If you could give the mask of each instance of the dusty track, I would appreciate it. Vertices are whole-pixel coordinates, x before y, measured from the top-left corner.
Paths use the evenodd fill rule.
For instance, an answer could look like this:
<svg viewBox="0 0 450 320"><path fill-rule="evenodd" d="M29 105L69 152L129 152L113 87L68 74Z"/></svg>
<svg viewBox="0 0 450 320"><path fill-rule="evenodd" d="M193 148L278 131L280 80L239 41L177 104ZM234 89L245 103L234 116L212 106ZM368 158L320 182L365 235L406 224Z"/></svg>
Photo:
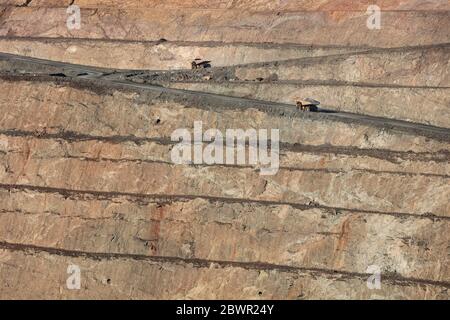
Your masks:
<svg viewBox="0 0 450 320"><path fill-rule="evenodd" d="M450 280L449 247L450 226L450 103L448 1L382 1L382 31L366 30L366 3L343 0L242 1L76 0L82 11L82 29L67 31L66 24L68 0L6 0L0 7L0 58L0 298L123 299L449 299ZM201 119L204 128L280 129L279 167L275 175L263 176L259 165L231 163L173 163L171 153L176 143L170 138L175 129L190 129ZM81 268L82 290L66 289L67 265L74 264ZM301 112L292 104L299 98L310 97L322 101L318 112ZM369 264L381 267L382 288L375 291L366 286ZM212 68L189 70L194 58L212 60Z"/></svg>

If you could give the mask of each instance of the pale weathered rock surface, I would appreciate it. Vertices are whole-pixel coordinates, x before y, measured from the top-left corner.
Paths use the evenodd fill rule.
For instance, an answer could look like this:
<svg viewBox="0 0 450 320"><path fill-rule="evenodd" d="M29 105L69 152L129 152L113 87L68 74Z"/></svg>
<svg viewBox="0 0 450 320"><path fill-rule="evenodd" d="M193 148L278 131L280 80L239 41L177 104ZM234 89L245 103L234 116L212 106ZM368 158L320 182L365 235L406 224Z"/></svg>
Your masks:
<svg viewBox="0 0 450 320"><path fill-rule="evenodd" d="M0 52L85 65L81 66L0 55L0 299L450 299L450 152L449 1L377 1L382 11L382 30L369 31L366 27L368 1L328 0L159 1L76 0L82 11L82 29L69 31L66 26L68 0L7 0L0 3ZM203 129L280 129L279 169L275 175L261 175L261 167L248 164L174 164L170 155L176 142L170 140L174 129L193 129L195 121L202 121ZM315 97L329 110L352 112L302 112L293 105L297 98ZM69 265L78 265L81 271L81 290L66 289ZM381 268L382 289L370 291L366 282L373 264ZM196 58L211 60L213 68L190 71L190 63Z"/></svg>
<svg viewBox="0 0 450 320"><path fill-rule="evenodd" d="M334 83L285 83L281 82L267 83L260 83L230 82L224 83L204 82L200 83L194 82L173 82L165 85L176 88L198 91L202 91L277 102L278 101L291 104L303 97L313 97L319 100L324 108L331 110L373 115L444 127L450 127L450 88L430 88L379 86L361 86L343 83L338 84Z"/></svg>
<svg viewBox="0 0 450 320"><path fill-rule="evenodd" d="M271 62L201 70L194 72L183 71L173 72L151 72L134 75L131 80L141 83L156 83L176 88L208 92L292 104L297 100L307 97L313 97L321 102L323 107L332 110L379 116L445 127L450 127L450 63L450 47L445 45L383 50L369 50L364 52L333 54L322 56Z"/></svg>
<svg viewBox="0 0 450 320"><path fill-rule="evenodd" d="M20 55L84 65L109 68L126 69L162 70L167 69L190 69L192 60L197 58L211 60L213 66L217 67L278 60L285 60L306 57L320 56L348 52L362 51L366 49L357 47L315 47L296 45L257 44L236 44L174 42L140 42L136 41L122 42L103 40L91 40L87 39L71 40L58 38L52 39L0 38L0 51ZM126 57L122 52L127 52Z"/></svg>
<svg viewBox="0 0 450 320"><path fill-rule="evenodd" d="M445 31L450 29L450 11L443 10L431 11L387 11L383 13L383 29L374 31L368 36L367 20L368 16L365 11L314 11L290 12L279 15L276 11L254 12L238 9L218 9L154 8L140 8L118 9L114 7L91 8L81 9L82 27L78 30L69 30L66 24L67 18L66 7L6 7L2 13L1 19L0 36L41 37L62 37L150 41L157 41L162 38L172 41L205 41L294 43L312 45L360 45L378 47L390 47L424 45L450 42L450 34ZM298 30L292 33L288 30Z"/></svg>
<svg viewBox="0 0 450 320"><path fill-rule="evenodd" d="M449 179L448 142L426 139L412 133L391 132L389 139L381 139L376 128L361 126L362 141L355 140L355 123L346 137L345 123L332 125L341 135L331 133L323 143L329 151L317 145L308 151L289 147L283 155L278 175L263 178L252 168L205 166L195 167L170 165L170 145L163 143L175 127L191 127L194 119L203 119L205 127L240 127L238 116L214 117L215 110L206 111L187 97L170 99L122 89L98 89L69 81L55 82L38 77L25 79L5 77L1 85L11 93L0 104L3 111L1 145L3 170L1 175L2 223L0 245L6 250L2 257L7 265L10 258L24 261L23 250L34 257L25 266L47 270L56 268L49 283L32 292L18 293L3 291L7 297L31 298L48 291L47 297L77 297L63 290L64 260L67 255L87 269L106 268L106 273L90 272L85 281L85 296L101 298L169 298L180 297L201 298L228 297L228 287L222 287L209 295L204 291L214 285L206 280L224 274L252 279L252 274L273 274L273 280L248 280L249 291L240 297L293 298L369 298L374 295L365 287L364 276L368 263L382 265L390 283L378 296L388 298L443 298L449 273L444 253L447 249ZM301 135L306 145L321 141L308 136L307 119L281 117L255 109L235 111L223 101L216 100L217 111L248 113L254 127L264 127L282 118L287 129L281 132L282 142L295 143ZM172 280L184 284L177 290L169 282L160 295L138 279L136 284L127 283L127 268L137 268L157 281L167 277L154 263L181 269ZM22 270L18 268L2 268L3 276L9 278ZM351 278L335 288L330 288L336 277ZM185 283L183 271L201 278ZM425 283L417 290L414 279L427 279ZM315 120L313 126L327 126L327 121ZM212 272L208 264L218 262L218 271ZM282 284L286 281L294 283L288 292ZM178 108L182 109L183 117L172 117ZM96 254L107 254L114 258L95 258ZM178 263L158 257L177 257ZM371 147L379 149L371 155L365 154ZM59 261L50 268L47 259ZM286 121L300 121L298 125L287 125ZM287 271L277 271L278 266L287 266ZM379 166L384 160L392 167ZM20 229L10 228L14 224L22 225ZM125 294L122 288L135 288ZM229 260L243 265L228 265ZM26 108L20 107L20 101L27 103ZM353 167L348 161L356 156ZM253 266L254 261L268 264ZM22 280L13 286L20 289ZM123 111L128 117L117 117ZM132 139L145 139L137 144ZM317 273L312 281L310 272Z"/></svg>

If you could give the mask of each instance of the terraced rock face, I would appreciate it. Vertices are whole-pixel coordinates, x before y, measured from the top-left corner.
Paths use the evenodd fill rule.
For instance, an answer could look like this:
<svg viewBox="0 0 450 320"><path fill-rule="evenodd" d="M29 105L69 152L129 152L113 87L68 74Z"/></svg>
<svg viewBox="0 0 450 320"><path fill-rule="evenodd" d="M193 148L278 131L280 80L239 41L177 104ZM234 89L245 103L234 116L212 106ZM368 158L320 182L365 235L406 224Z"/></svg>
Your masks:
<svg viewBox="0 0 450 320"><path fill-rule="evenodd" d="M218 67L260 62L269 62L275 59L284 60L349 52L361 51L366 49L357 47L314 47L298 45L252 44L246 44L232 43L228 44L201 42L145 42L131 41L121 42L106 40L96 40L82 39L72 40L56 38L39 39L15 38L0 38L0 51L8 53L70 63L117 69L142 69L146 70L187 69L191 68L191 61L197 58L211 60L213 65ZM127 52L126 57L122 52Z"/></svg>
<svg viewBox="0 0 450 320"><path fill-rule="evenodd" d="M378 1L383 10L382 31L367 31L366 25L368 1L303 1L158 1L76 0L82 10L83 28L70 31L65 27L66 8L72 1L36 0L31 1L3 0L0 17L0 52L0 74L0 298L124 299L450 299L450 145L449 10L448 1ZM271 135L265 138L272 155L278 155L274 175L263 174L264 166L247 163L197 163L193 160L175 165L172 156L179 140L171 138L175 130L186 128L191 134L201 120L202 134L208 130L247 129L264 130L279 129L279 153ZM302 112L293 103L306 96L322 101L317 112ZM81 270L81 289L67 289L68 267L75 265ZM381 269L381 288L374 290L366 286L373 266ZM212 68L187 70L195 57L211 61ZM248 156L256 151L248 142L243 148ZM230 149L222 145L213 152L225 155ZM207 141L199 144L203 153L212 145Z"/></svg>
<svg viewBox="0 0 450 320"><path fill-rule="evenodd" d="M198 70L194 72L183 71L173 72L150 72L121 77L141 83L156 83L174 88L208 92L291 104L305 97L313 97L321 102L323 107L331 110L373 115L450 128L450 80L449 76L450 64L450 47L445 45L384 50L369 50L362 52L338 54L282 61Z"/></svg>
<svg viewBox="0 0 450 320"><path fill-rule="evenodd" d="M321 11L337 10L342 11L349 11L354 10L365 11L369 5L374 4L368 0L364 0L356 2L345 0L319 0L315 1L307 0L272 1L268 0L246 0L225 2L221 0L168 0L164 1L156 0L147 0L137 1L127 0L123 1L111 0L77 0L77 4L81 7L90 8L109 7L113 6L121 9L128 8L146 8L150 7L167 8L217 9L237 9L255 11L296 11L300 10ZM376 2L380 7L386 10L449 10L450 6L446 0L437 0L426 2L418 0L380 0ZM67 6L71 4L72 0L36 0L32 1L22 0L5 0L1 3L5 5L9 5L33 7L46 7Z"/></svg>
<svg viewBox="0 0 450 320"><path fill-rule="evenodd" d="M229 67L202 69L189 73L185 70L177 72L150 72L139 76L145 80L160 81L178 81L183 80L200 81L207 77L214 81L228 80L237 81L305 81L364 84L369 85L388 85L426 87L450 87L450 77L447 71L450 67L450 45L423 46L406 48L382 49L363 49L359 52L336 53L329 47L316 55L312 53L307 57L296 59L287 59L280 61L256 63L242 63L236 66ZM408 60L407 64L401 63Z"/></svg>
<svg viewBox="0 0 450 320"><path fill-rule="evenodd" d="M161 88L153 93L115 85L111 88L85 80L55 82L44 78L4 77L2 87L10 93L0 104L4 116L1 122L2 165L1 183L3 209L0 245L5 251L3 262L23 259L24 252L33 256L26 268L61 268L67 256L79 256L76 261L87 268L105 268L101 276L86 279L88 297L125 298L120 289L131 285L125 276L130 268L136 268L159 279L165 279L164 273L154 272L165 265L181 268L177 279L186 287L176 290L167 283L167 295L158 295L149 287L134 297L148 298L175 297L206 298L204 288L213 285L203 278L234 274L235 278L256 276L244 297L289 298L305 295L310 298L327 297L332 291L308 291L335 282L342 298L368 298L373 294L364 286L367 261L384 266L389 276L386 298L441 298L447 287L448 267L441 259L447 245L449 180L448 152L450 140L427 130L419 134L411 129L387 132L368 122L349 126L342 120L310 117L300 113L281 115L278 106L257 105L250 101L235 101L213 96L206 99L181 93L170 96ZM177 127L192 127L194 119L203 119L205 127L228 128L246 125L256 128L281 127L282 146L279 171L275 176L263 177L252 167L204 166L177 166L170 162L170 133ZM10 297L34 297L49 290L49 297L70 297L52 290L60 275L47 284L29 293L5 293ZM216 297L231 297L227 286L216 290ZM8 278L21 271L2 267L3 277ZM184 282L184 272L197 274L198 279ZM312 289L286 291L286 281L296 288L305 287ZM314 130L321 131L329 131L322 142ZM44 262L55 258L61 260L51 267ZM336 277L349 278L342 287ZM23 228L10 230L12 223L19 223ZM28 237L29 233L42 235L32 240ZM217 273L208 270L217 263ZM383 242L383 250L372 245ZM411 289L418 285L425 291ZM273 279L263 276L274 273ZM178 257L173 260L159 257ZM13 285L20 288L22 281Z"/></svg>
<svg viewBox="0 0 450 320"><path fill-rule="evenodd" d="M303 97L314 97L323 103L324 108L334 110L367 114L392 118L403 119L407 121L417 122L444 127L450 127L450 88L426 88L379 86L357 86L345 83L274 83L213 83L175 82L167 85L175 88L199 91L272 101L281 101L285 103L291 103Z"/></svg>
<svg viewBox="0 0 450 320"><path fill-rule="evenodd" d="M2 14L2 24L0 28L0 36L41 37L57 37L153 41L163 38L173 41L205 41L294 43L312 45L346 45L388 47L423 45L450 42L450 35L446 32L434 32L438 30L450 30L450 11L441 10L433 11L383 11L383 30L374 30L368 35L366 11L306 11L296 12L264 11L250 12L239 9L205 9L199 10L195 8L136 8L118 9L114 7L82 8L81 13L83 27L78 30L68 30L66 23L68 17L65 7L6 7Z"/></svg>

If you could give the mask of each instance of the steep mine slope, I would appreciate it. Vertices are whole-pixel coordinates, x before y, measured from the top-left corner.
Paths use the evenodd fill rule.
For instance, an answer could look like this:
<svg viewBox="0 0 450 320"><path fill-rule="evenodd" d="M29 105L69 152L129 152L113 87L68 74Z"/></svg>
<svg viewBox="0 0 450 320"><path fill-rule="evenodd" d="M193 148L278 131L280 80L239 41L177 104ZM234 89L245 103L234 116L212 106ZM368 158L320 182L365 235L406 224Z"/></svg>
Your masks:
<svg viewBox="0 0 450 320"><path fill-rule="evenodd" d="M449 1L377 1L383 10L381 31L366 29L368 1L328 0L157 1L75 0L81 8L82 29L68 31L66 9L72 0L7 0L0 3L0 51L11 54L0 54L0 298L230 299L450 299L449 236L450 225L449 32ZM172 163L173 131L185 127L192 132L195 121L202 121L203 129L280 129L280 167L275 175L261 175L261 165ZM304 113L294 107L295 98L310 96L323 102L320 112ZM82 290L66 289L69 265L80 266ZM366 284L371 264L381 267L382 289L370 290ZM194 58L211 60L213 69L187 70Z"/></svg>
<svg viewBox="0 0 450 320"><path fill-rule="evenodd" d="M369 118L345 120L333 114L303 114L285 105L109 81L38 76L2 76L2 89L9 95L2 95L1 146L2 229L0 233L2 297L20 297L173 298L328 298L370 298L375 294L366 288L367 265L380 264L385 272L384 287L376 295L387 298L448 298L449 272L446 257L449 217L449 131L422 126L385 125ZM190 127L200 118L205 128L281 128L281 170L274 176L260 176L258 169L246 166L208 165L173 165L170 160L170 134L175 128ZM86 271L83 290L79 294L63 289L66 269L69 263L77 263ZM40 283L40 272L49 276L33 290L23 290L26 282ZM22 228L10 228L18 223Z"/></svg>
<svg viewBox="0 0 450 320"><path fill-rule="evenodd" d="M181 8L204 9L237 9L253 11L295 11L299 10L322 11L328 11L332 10L341 11L365 11L369 5L374 4L369 0L354 1L342 0L300 0L288 1L254 0L227 1L219 0L167 0L163 1L157 0L143 0L139 1L125 0L121 1L115 0L77 0L76 4L85 8L96 8L109 7L113 6L121 9L132 8ZM385 10L449 10L450 8L448 1L444 0L423 1L419 0L380 0L376 3ZM4 0L1 2L5 5L36 7L66 7L72 4L72 0Z"/></svg>
<svg viewBox="0 0 450 320"><path fill-rule="evenodd" d="M191 62L197 58L211 60L213 66L229 66L249 63L277 61L298 58L330 55L339 53L365 51L365 47L311 46L288 44L231 43L211 42L159 41L123 41L95 39L40 38L0 37L0 51L7 53L78 64L120 69L139 69L156 70L187 69L191 67Z"/></svg>
<svg viewBox="0 0 450 320"><path fill-rule="evenodd" d="M309 1L291 5L296 11L282 10L259 11L236 7L226 8L207 8L199 10L196 5L167 7L143 6L129 6L122 8L117 6L118 1L114 1L114 5L97 6L91 1L91 6L84 8L81 2L81 28L73 30L67 28L67 6L22 6L4 5L0 17L0 36L71 38L105 39L151 41L157 41L163 38L172 41L205 41L234 42L253 42L292 43L310 45L323 45L387 47L434 44L450 42L450 34L444 31L450 29L450 12L447 4L428 5L422 10L399 10L395 8L402 8L401 1L384 9L381 30L368 30L366 6L353 10L348 10L351 6L348 1L346 6L338 6L334 9L330 0L330 10L309 10ZM252 8L252 4L248 1L246 7Z"/></svg>
<svg viewBox="0 0 450 320"><path fill-rule="evenodd" d="M382 30L368 30L366 24L368 16L365 9L372 3L348 1L229 1L116 1L76 1L81 8L81 30L68 30L66 23L68 16L66 10L71 1L54 1L36 0L30 1L3 1L0 7L0 51L34 57L94 66L129 69L152 69L156 70L188 68L194 58L212 60L214 66L226 66L249 63L274 61L360 51L373 47L398 47L449 43L449 5L447 1L424 2L420 1L378 1L383 17Z"/></svg>
<svg viewBox="0 0 450 320"><path fill-rule="evenodd" d="M247 64L231 67L214 68L189 71L123 73L110 76L140 83L153 83L175 88L194 90L292 104L299 99L309 97L319 100L325 109L373 115L422 123L450 128L450 46L445 44L433 46L369 50L362 52L340 54L267 63Z"/></svg>
<svg viewBox="0 0 450 320"><path fill-rule="evenodd" d="M427 77L427 70L413 72L408 68L397 67L396 73L402 76L402 86L392 82L394 78L391 74L394 70L387 73L382 66L378 66L380 76L370 82L352 82L327 80L291 81L278 80L278 74L274 72L275 77L258 81L252 80L239 81L236 74L242 69L260 68L259 64L253 64L229 67L190 71L162 72L138 70L121 70L90 67L8 54L0 54L0 70L7 72L12 69L21 73L34 73L84 77L118 81L131 81L137 83L148 83L163 84L168 87L205 91L240 97L249 97L255 99L293 104L297 98L311 96L324 100L324 105L331 112L346 110L362 114L383 115L391 118L402 119L445 127L449 127L450 111L449 86L412 86L407 84L447 83L448 74L441 72ZM335 61L353 61L362 57L363 61L359 76L370 78L375 71L374 63L384 58L395 61L398 50L382 51L381 55L378 50L365 52L317 58L324 62L331 61L328 65L324 63L314 76L321 78L336 69ZM435 58L433 63L436 69L447 66L448 46L439 46L437 50L439 54L434 56L435 47L406 50L406 56L414 56L420 54L421 57ZM293 64L298 68L310 64L310 58L272 63L282 71L285 66ZM344 64L341 72L351 72L350 68ZM379 120L388 124L387 118ZM348 116L357 117L356 113Z"/></svg>

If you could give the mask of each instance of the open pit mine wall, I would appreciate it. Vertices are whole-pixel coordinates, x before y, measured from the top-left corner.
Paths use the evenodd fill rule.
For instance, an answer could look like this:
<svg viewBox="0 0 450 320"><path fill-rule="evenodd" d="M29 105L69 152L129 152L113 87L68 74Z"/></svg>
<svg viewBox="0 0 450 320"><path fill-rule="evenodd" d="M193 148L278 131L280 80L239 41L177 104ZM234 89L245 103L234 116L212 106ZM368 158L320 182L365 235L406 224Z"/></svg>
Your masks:
<svg viewBox="0 0 450 320"><path fill-rule="evenodd" d="M382 30L368 30L367 25L368 15L366 11L371 1L283 1L200 1L75 1L81 9L81 29L68 30L66 23L68 16L66 10L71 1L13 1L0 2L0 51L48 59L95 66L129 69L187 69L194 58L213 60L213 66L226 66L249 63L273 61L360 51L375 47L405 47L450 43L450 6L447 0L430 2L418 1L376 1L382 10ZM160 42L163 38L168 42Z"/></svg>
<svg viewBox="0 0 450 320"><path fill-rule="evenodd" d="M0 51L7 53L78 64L109 68L126 69L160 70L189 69L194 58L206 58L213 61L213 67L220 67L277 60L285 60L367 50L360 47L315 47L300 45L296 45L245 43L193 42L124 41L56 38L40 38L0 37ZM127 52L126 56L122 52Z"/></svg>
<svg viewBox="0 0 450 320"><path fill-rule="evenodd" d="M330 110L341 111L379 116L450 128L450 88L410 88L382 86L355 86L343 83L339 84L329 83L322 84L304 83L241 83L175 82L166 84L170 87L189 90L210 92L220 94L265 100L292 104L301 97L313 97L323 102L322 107Z"/></svg>
<svg viewBox="0 0 450 320"><path fill-rule="evenodd" d="M350 3L346 1L282 1L275 6L273 1L206 2L158 1L77 1L77 5L89 13L80 30L68 30L65 23L67 2L33 0L24 7L20 1L3 3L0 30L0 51L28 56L108 68L159 70L188 69L194 58L212 60L212 67L225 67L227 77L215 76L184 81L162 79L159 83L177 88L203 91L293 104L297 98L313 97L328 109L403 120L449 128L450 111L449 90L450 59L449 54L450 6L448 1L382 1L378 3L382 10L382 30L368 30L366 26L368 2ZM312 14L313 23L307 21ZM259 83L260 78L269 83ZM296 13L303 19L295 19ZM33 16L35 20L24 17Z"/></svg>
<svg viewBox="0 0 450 320"><path fill-rule="evenodd" d="M124 1L112 0L30 0L2 0L2 4L11 6L34 7L66 7L73 3L86 8L110 7L113 6L121 9L132 8L180 8L203 9L239 9L251 11L296 11L300 10L321 11L331 11L329 10L343 11L356 10L365 11L369 5L374 3L369 0L352 1L344 0L288 0L284 1L254 0L227 1L219 0L167 0L163 1L159 0ZM435 0L431 1L413 0L377 0L377 5L387 10L449 10L450 6L447 0Z"/></svg>
<svg viewBox="0 0 450 320"><path fill-rule="evenodd" d="M353 9L347 0L347 7L335 1L327 1L322 8L312 8L309 1L288 2L285 8L262 10L249 1L243 3L243 7L216 8L212 5L201 9L196 5L174 3L170 6L137 5L130 1L122 1L126 4L117 7L118 1L98 5L94 2L79 3L81 10L81 29L68 30L66 23L68 16L65 6L49 2L30 1L36 5L21 6L6 3L1 6L0 27L0 36L11 37L36 37L106 39L124 40L157 41L163 38L172 41L252 42L293 43L309 45L324 45L390 47L422 45L450 42L450 34L444 30L450 30L450 13L448 3L442 2L420 6L416 0L405 6L406 1L394 1L384 9L381 3L383 27L379 30L368 30L367 25L367 6ZM261 9L272 1L261 1ZM414 4L424 10L414 10Z"/></svg>
<svg viewBox="0 0 450 320"><path fill-rule="evenodd" d="M220 72L249 82L213 81L197 83L163 79L165 85L276 101L272 103L198 93L193 94L156 87L145 89L103 80L19 75L23 70L0 60L0 69L10 71L0 76L0 298L227 299L450 299L449 239L450 235L450 137L446 129L362 118L350 119L331 114L302 113L281 102L292 103L295 91L318 98L326 105L341 110L424 123L448 128L448 45L450 41L450 6L448 1L377 1L382 12L382 29L369 31L366 26L368 1L247 1L155 1L75 0L81 8L82 29L68 31L66 8L72 1L40 0L0 0L0 51L53 60L108 68L161 70L189 68L192 58L210 58L217 67L232 67ZM170 157L174 144L169 137L176 128L191 128L200 119L205 129L249 128L280 129L280 168L275 176L262 176L259 168L243 165L174 165ZM81 290L67 290L68 265L78 265L81 270ZM381 290L370 290L366 284L370 264L381 267ZM59 73L61 68L42 65L30 72ZM254 81L277 72L278 80L268 83ZM402 96L408 109L400 108ZM421 104L429 111L419 113Z"/></svg>
<svg viewBox="0 0 450 320"><path fill-rule="evenodd" d="M360 52L344 53L272 62L255 63L229 67L199 70L194 73L185 71L151 72L135 75L127 79L137 82L157 83L174 88L202 91L235 96L291 104L303 97L313 97L321 102L321 106L327 109L397 119L443 127L450 127L450 45L442 45L375 50Z"/></svg>
<svg viewBox="0 0 450 320"><path fill-rule="evenodd" d="M50 77L2 76L0 107L0 182L0 280L2 298L286 298L387 298L448 299L450 273L448 260L450 175L448 136L413 129L387 130L368 123L348 123L332 118L318 117L246 100L240 102L222 97L184 94L166 94L163 88L151 91L90 80L56 80ZM205 128L281 128L280 170L275 176L262 176L253 167L218 165L173 165L170 160L170 134L176 127L192 128L193 120L202 120ZM80 266L83 278L81 291L66 290L67 268L70 263ZM378 291L368 290L366 269L371 264L382 266L383 287Z"/></svg>

